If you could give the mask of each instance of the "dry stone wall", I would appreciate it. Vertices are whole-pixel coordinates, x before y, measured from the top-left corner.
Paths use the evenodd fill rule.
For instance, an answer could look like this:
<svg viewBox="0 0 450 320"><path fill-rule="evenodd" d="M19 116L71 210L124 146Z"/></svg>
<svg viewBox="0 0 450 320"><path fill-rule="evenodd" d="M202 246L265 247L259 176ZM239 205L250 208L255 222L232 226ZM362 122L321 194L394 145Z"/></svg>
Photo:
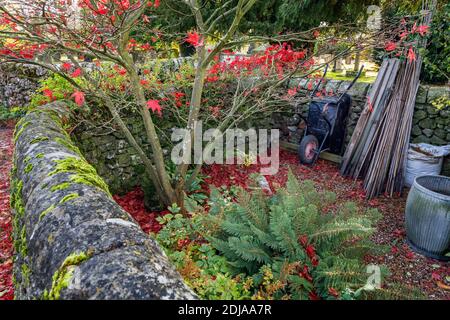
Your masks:
<svg viewBox="0 0 450 320"><path fill-rule="evenodd" d="M47 73L45 69L31 65L1 64L0 67L0 104L7 108L20 107L24 107L28 105L31 100L32 95L39 85L38 81Z"/></svg>
<svg viewBox="0 0 450 320"><path fill-rule="evenodd" d="M142 163L134 150L128 143L123 135L118 131L108 134L107 128L75 132L75 139L78 145L90 162L94 163L99 173L105 180L114 192L123 192L129 190L135 186L142 183L143 171ZM425 142L440 145L450 144L450 106L440 110L436 109L431 103L434 99L448 93L448 87L437 87L421 86L417 98L411 142ZM347 125L346 144L350 139L365 104L367 95L371 85L370 83L358 82L349 92L353 101ZM263 118L256 120L259 127L269 127L282 128L282 139L294 143L299 143L303 133L301 128L293 128L289 126L293 121L290 116L274 113L271 119ZM138 117L127 119L130 129L149 153L150 149L144 137L142 122ZM346 81L332 80L325 85L326 90L340 93L344 91L350 83ZM308 95L308 80L293 78L290 82L290 87L299 86L305 89L300 91L300 97ZM292 107L294 111L299 112L306 116L308 111L308 104L302 104ZM450 176L450 157L446 157L441 174Z"/></svg>
<svg viewBox="0 0 450 320"><path fill-rule="evenodd" d="M155 240L144 233L130 215L114 202L104 181L97 175L96 171L85 159L62 127L69 113L64 103L56 102L30 112L18 123L14 136L15 142L14 167L12 177L11 205L13 209L13 232L15 252L14 267L15 294L17 299L195 299L196 297L185 284Z"/></svg>

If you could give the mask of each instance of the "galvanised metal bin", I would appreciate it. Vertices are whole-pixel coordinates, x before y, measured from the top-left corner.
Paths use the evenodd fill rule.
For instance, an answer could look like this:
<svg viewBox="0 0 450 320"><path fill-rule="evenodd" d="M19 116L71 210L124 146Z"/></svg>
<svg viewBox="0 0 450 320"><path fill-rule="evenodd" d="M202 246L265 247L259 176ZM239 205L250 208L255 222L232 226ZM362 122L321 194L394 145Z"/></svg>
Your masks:
<svg viewBox="0 0 450 320"><path fill-rule="evenodd" d="M415 251L428 257L448 261L450 260L450 256L446 255L449 251L450 247L450 177L436 176L424 175L426 176L420 176L415 179L407 199L405 218L406 222L406 231L408 242Z"/></svg>

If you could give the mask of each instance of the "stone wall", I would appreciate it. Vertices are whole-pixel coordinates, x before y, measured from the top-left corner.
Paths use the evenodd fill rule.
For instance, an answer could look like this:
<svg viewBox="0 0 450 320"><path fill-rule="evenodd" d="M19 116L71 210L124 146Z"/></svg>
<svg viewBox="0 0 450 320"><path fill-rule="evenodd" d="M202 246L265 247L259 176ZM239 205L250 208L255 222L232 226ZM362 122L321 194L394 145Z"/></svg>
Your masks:
<svg viewBox="0 0 450 320"><path fill-rule="evenodd" d="M428 143L434 145L446 145L450 144L450 106L443 107L440 111L432 104L433 100L444 95L450 96L450 86L421 86L416 101L416 106L413 121L413 126L411 134L411 142L416 143ZM450 156L445 158L444 159L441 175L450 176Z"/></svg>
<svg viewBox="0 0 450 320"><path fill-rule="evenodd" d="M95 166L98 173L105 181L113 194L122 193L126 192L143 183L144 167L141 160L134 149L128 143L124 135L113 125L106 127L80 126L74 131L72 136L75 142L80 149L87 160ZM148 153L150 153L150 146L145 138L143 121L137 117L129 117L126 121L129 128L138 142L144 149Z"/></svg>
<svg viewBox="0 0 450 320"><path fill-rule="evenodd" d="M74 135L76 141L89 162L94 164L99 173L109 185L114 193L128 191L136 185L141 184L144 170L140 160L135 151L129 145L122 134L118 130L108 134L108 129L94 129L84 130L80 128ZM414 119L414 127L412 133L412 142L429 142L437 145L450 144L450 108L448 107L440 111L431 105L431 101L445 93L448 88L438 87L421 86L418 96ZM371 85L370 83L357 82L349 92L352 97L353 103L347 125L346 143L350 140L351 136L365 104L367 95ZM293 121L290 117L275 113L270 121L263 119L257 120L258 124L263 123L265 127L269 126L281 128L283 139L293 143L298 143L303 133L302 129L288 126ZM150 152L150 149L144 138L142 121L138 118L129 118L128 123L129 127L142 145ZM351 82L335 80L330 80L325 85L325 90L342 93ZM303 89L298 96L304 97L308 92L308 79L292 78L289 84L292 87L300 85ZM442 173L450 177L450 157L446 157ZM301 104L296 107L305 117L308 111L308 104Z"/></svg>
<svg viewBox="0 0 450 320"><path fill-rule="evenodd" d="M32 65L2 64L4 65L0 65L0 104L1 104L8 108L17 107L23 107L28 105L31 99L31 96L38 87L39 83L39 79L47 73L45 69Z"/></svg>
<svg viewBox="0 0 450 320"><path fill-rule="evenodd" d="M61 125L67 120L68 110L64 103L52 103L29 113L18 123L14 137L15 144L14 166L12 173L11 205L13 209L13 232L15 252L14 265L15 294L17 299L195 299L195 295L184 283L156 242L141 230L137 223L111 199L108 187L74 145Z"/></svg>

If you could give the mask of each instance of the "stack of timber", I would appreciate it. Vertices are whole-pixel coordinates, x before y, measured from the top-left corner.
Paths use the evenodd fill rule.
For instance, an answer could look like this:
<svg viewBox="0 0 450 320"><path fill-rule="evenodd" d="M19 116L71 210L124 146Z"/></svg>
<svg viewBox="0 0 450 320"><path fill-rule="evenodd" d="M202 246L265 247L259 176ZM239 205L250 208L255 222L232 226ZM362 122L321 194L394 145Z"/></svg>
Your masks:
<svg viewBox="0 0 450 320"><path fill-rule="evenodd" d="M341 169L341 174L355 178L363 178L367 198L371 199L383 193L391 195L402 192L404 184L404 172L406 165L406 158L416 97L420 82L419 78L422 65L422 59L418 57L408 61L396 59L389 59L384 61L369 95L368 100L359 120L342 160ZM433 0L423 0L421 25L430 25L437 1ZM422 38L418 43L418 47L426 47L426 38Z"/></svg>
<svg viewBox="0 0 450 320"><path fill-rule="evenodd" d="M422 63L420 58L414 61L401 61L397 59L385 60L369 95L368 100L359 120L343 158L341 169L341 174L355 178L364 178L364 188L369 199L386 192L392 195L397 192L401 192L403 188L404 169L411 128L416 96L420 83L419 79Z"/></svg>

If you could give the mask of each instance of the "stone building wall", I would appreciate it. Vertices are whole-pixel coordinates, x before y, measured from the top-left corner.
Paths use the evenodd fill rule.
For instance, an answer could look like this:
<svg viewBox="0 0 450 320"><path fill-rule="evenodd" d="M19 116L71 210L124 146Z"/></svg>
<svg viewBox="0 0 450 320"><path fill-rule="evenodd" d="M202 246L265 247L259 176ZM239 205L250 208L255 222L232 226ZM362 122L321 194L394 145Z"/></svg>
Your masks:
<svg viewBox="0 0 450 320"><path fill-rule="evenodd" d="M125 192L130 190L137 185L143 184L142 178L144 174L144 167L141 160L134 149L128 143L123 135L112 126L111 128L91 127L79 127L72 135L75 142L79 147L83 154L90 163L94 164L98 173L106 182L110 188L111 192L115 194ZM129 128L139 144L145 148L146 152L150 153L150 147L145 137L143 121L136 117L131 117L126 119Z"/></svg>

